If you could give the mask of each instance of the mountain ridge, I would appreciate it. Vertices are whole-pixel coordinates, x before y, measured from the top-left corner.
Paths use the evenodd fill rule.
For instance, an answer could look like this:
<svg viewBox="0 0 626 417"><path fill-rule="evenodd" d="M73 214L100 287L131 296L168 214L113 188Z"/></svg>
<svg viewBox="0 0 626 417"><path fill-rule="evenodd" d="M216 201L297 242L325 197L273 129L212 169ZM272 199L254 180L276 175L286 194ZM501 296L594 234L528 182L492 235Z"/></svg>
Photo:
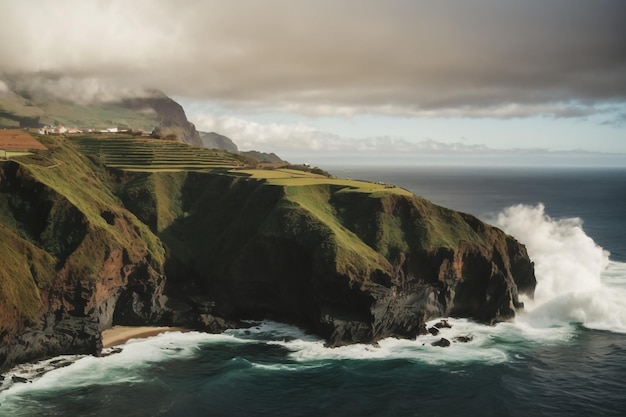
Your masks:
<svg viewBox="0 0 626 417"><path fill-rule="evenodd" d="M189 122L181 105L159 90L148 90L135 93L110 97L104 93L99 100L97 94L87 100L78 100L70 94L62 94L61 89L45 88L40 85L44 82L35 78L23 76L3 81L9 90L0 92L0 127L11 128L40 128L46 125L62 125L80 128L85 131L121 127L139 131L151 132L158 137L174 137L181 142L202 146L200 135L193 124Z"/></svg>

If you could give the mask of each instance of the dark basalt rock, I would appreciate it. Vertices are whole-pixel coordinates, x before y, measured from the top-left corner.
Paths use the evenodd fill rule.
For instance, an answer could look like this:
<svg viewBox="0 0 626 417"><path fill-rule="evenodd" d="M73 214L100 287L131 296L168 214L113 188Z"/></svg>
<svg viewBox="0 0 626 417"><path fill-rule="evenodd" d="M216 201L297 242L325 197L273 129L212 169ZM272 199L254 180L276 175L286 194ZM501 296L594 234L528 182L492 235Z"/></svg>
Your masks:
<svg viewBox="0 0 626 417"><path fill-rule="evenodd" d="M428 327L428 331L431 335L435 336L439 334L440 332L438 328L436 327L430 327L429 329Z"/></svg>
<svg viewBox="0 0 626 417"><path fill-rule="evenodd" d="M90 321L80 318L66 318L61 321L50 326L43 325L24 332L9 340L0 347L0 353L4 358L4 364L11 365L17 363L37 360L64 354L99 354L102 347L100 331L96 322ZM4 365L3 370L9 367Z"/></svg>
<svg viewBox="0 0 626 417"><path fill-rule="evenodd" d="M458 336L454 338L453 337L453 341L463 343L467 343L472 341L473 340L473 336L469 335L461 335L463 336Z"/></svg>
<svg viewBox="0 0 626 417"><path fill-rule="evenodd" d="M431 345L433 346L440 347L449 347L451 343L450 342L449 340L445 338L442 338L437 341L432 343Z"/></svg>
<svg viewBox="0 0 626 417"><path fill-rule="evenodd" d="M26 383L31 382L26 378L14 375L11 378L12 382L15 383Z"/></svg>
<svg viewBox="0 0 626 417"><path fill-rule="evenodd" d="M438 329L447 328L452 328L452 327L447 320L442 320L435 324L434 323L434 327Z"/></svg>
<svg viewBox="0 0 626 417"><path fill-rule="evenodd" d="M51 365L56 369L65 367L70 365L74 362L63 359L56 359L58 360L54 360L49 363Z"/></svg>

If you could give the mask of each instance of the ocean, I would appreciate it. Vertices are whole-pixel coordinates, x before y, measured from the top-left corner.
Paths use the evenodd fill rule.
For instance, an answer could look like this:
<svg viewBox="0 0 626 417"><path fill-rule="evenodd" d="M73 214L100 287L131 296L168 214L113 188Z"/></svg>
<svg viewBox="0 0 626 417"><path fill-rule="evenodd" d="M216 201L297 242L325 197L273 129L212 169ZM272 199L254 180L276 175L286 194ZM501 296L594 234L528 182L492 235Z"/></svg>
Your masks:
<svg viewBox="0 0 626 417"><path fill-rule="evenodd" d="M626 169L536 169L412 167L353 167L327 167L334 175L396 184L445 206L469 213L504 229L525 244L535 264L538 283L534 302L526 299L526 310L513 321L492 326L480 325L468 320L450 318L451 327L437 337L471 336L470 343L453 343L449 348L431 347L434 336L421 336L414 340L385 339L377 345L356 345L332 349L324 347L323 341L292 326L274 322L251 323L251 329L231 330L219 335L174 332L128 342L122 350L105 357L65 356L18 367L5 374L0 386L0 416L461 416L626 416ZM28 383L12 382L13 375L27 377Z"/></svg>

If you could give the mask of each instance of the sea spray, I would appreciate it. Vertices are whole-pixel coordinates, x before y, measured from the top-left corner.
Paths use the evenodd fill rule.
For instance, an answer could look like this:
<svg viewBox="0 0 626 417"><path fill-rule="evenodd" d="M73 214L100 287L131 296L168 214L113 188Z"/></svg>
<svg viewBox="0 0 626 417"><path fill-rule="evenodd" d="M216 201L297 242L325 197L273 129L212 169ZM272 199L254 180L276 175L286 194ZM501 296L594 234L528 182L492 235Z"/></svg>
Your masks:
<svg viewBox="0 0 626 417"><path fill-rule="evenodd" d="M617 288L626 288L626 263L621 262L617 262L611 261L606 269L602 275L604 284L610 287Z"/></svg>
<svg viewBox="0 0 626 417"><path fill-rule="evenodd" d="M526 245L530 257L535 263L535 268L538 279L535 297L537 305L564 293L574 291L585 291L598 288L601 284L600 274L605 270L608 265L609 253L597 245L582 229L582 220L577 218L559 219L553 219L546 214L544 205L540 204L536 206L518 205L507 208L497 216L497 225Z"/></svg>
<svg viewBox="0 0 626 417"><path fill-rule="evenodd" d="M527 303L528 312L517 319L536 327L548 327L573 323L580 323L589 328L622 332L626 332L626 290L623 286L613 285L610 289L602 279L611 270L614 283L619 282L619 271L624 272L619 263L613 263L610 269L609 253L596 244L583 230L582 220L578 218L554 219L547 215L543 203L535 206L519 205L509 207L499 214L495 222L500 227L526 245L530 257L535 263L537 282L534 302Z"/></svg>

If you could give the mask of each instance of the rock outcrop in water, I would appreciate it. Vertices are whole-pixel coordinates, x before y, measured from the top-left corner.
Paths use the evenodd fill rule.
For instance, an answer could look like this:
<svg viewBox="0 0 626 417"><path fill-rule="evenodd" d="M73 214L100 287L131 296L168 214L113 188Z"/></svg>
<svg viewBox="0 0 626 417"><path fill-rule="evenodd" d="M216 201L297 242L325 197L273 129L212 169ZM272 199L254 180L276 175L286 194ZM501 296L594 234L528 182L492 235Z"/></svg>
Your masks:
<svg viewBox="0 0 626 417"><path fill-rule="evenodd" d="M296 324L325 338L331 347L358 342L371 343L389 336L411 338L426 332L425 322L436 317L461 316L492 323L514 317L521 293L532 296L535 284L533 268L524 247L498 229L485 224L470 215L445 209L417 196L396 192L365 192L360 188L331 183L282 185L231 174L181 172L169 173L134 173L107 169L95 159L85 157L70 143L47 138L48 153L0 164L0 370L17 363L64 353L100 353L101 331L115 324L138 325L177 325L214 332L241 325L241 319L273 319Z"/></svg>

